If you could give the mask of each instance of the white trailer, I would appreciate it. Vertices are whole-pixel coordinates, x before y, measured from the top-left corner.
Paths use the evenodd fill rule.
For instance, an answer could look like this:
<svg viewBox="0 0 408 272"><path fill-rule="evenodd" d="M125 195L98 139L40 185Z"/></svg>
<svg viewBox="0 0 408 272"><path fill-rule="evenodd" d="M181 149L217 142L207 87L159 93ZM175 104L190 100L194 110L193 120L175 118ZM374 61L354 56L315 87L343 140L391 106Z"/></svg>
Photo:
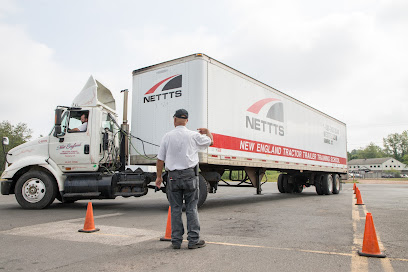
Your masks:
<svg viewBox="0 0 408 272"><path fill-rule="evenodd" d="M199 153L200 183L199 205L203 205L208 193L215 193L219 185L233 186L221 178L226 170L239 173L239 185L255 187L258 194L261 194L261 181L266 170L277 170L282 172L277 181L279 191L283 193L300 193L305 186L315 186L318 194L337 194L341 191L340 175L347 173L346 156L346 125L339 121L285 94L203 54L195 54L133 71L131 134L127 129L127 110L124 111L124 123L120 128L116 120L115 101L110 91L91 76L71 106L57 107L55 127L49 135L24 144L8 151L6 168L1 177L1 191L2 195L15 194L18 202L24 208L46 208L56 198L63 202L73 202L80 199L113 199L117 197L142 196L148 194L148 188L154 188L155 172L143 171L139 168L133 171L128 168L127 161L132 165L154 165L162 136L173 128L172 116L177 109L184 108L189 111L189 121L187 127L193 130L200 127L208 127L214 135L214 145ZM80 125L84 114L88 121L86 132L75 132L71 129ZM127 144L128 138L132 139L128 149Z"/></svg>
<svg viewBox="0 0 408 272"><path fill-rule="evenodd" d="M186 126L193 130L199 127L208 127L214 135L214 145L199 154L201 173L209 183L211 193L216 190L221 175L225 170L246 172L242 179L249 179L259 194L261 190L260 181L266 169L282 171L286 174L279 177L278 184L280 192L300 192L306 186L315 185L318 194L338 193L341 189L339 175L347 172L346 128L345 124L279 91L203 54L196 54L133 71L132 131L140 138L159 144L162 136L172 128L171 116L178 108L184 108L189 111L189 122ZM131 150L131 164L151 164L155 162L150 159L156 156L159 147L151 145L142 146L141 142L134 139L131 141L138 151L144 149L145 154L139 154Z"/></svg>

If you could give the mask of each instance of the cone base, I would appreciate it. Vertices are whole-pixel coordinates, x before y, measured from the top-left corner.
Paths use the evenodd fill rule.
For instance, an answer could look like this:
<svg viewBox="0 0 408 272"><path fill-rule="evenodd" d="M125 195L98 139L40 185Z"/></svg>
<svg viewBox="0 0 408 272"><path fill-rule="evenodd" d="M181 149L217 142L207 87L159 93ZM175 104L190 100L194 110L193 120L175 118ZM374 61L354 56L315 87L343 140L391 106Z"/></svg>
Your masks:
<svg viewBox="0 0 408 272"><path fill-rule="evenodd" d="M361 256L370 257L385 258L386 256L386 255L382 253L380 254L374 254L364 253L359 250L358 249L358 254Z"/></svg>
<svg viewBox="0 0 408 272"><path fill-rule="evenodd" d="M354 205L366 205L361 203L362 204L355 203L357 204Z"/></svg>
<svg viewBox="0 0 408 272"><path fill-rule="evenodd" d="M98 228L96 228L92 230L87 230L81 229L77 231L79 232L90 233L95 232L101 230Z"/></svg>
<svg viewBox="0 0 408 272"><path fill-rule="evenodd" d="M161 236L160 241L171 241L171 238L162 237Z"/></svg>

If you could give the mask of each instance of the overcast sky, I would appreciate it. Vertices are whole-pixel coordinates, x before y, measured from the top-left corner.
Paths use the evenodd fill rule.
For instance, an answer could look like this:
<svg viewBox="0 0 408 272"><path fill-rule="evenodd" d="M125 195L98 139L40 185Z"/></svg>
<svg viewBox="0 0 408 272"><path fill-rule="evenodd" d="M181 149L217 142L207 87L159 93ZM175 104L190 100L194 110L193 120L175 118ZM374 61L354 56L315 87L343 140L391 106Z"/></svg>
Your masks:
<svg viewBox="0 0 408 272"><path fill-rule="evenodd" d="M115 0L110 1L96 0L0 0L0 121L8 120L13 124L24 121L34 132L34 137L48 134L52 128L55 105L70 105L91 74L113 92L121 115L123 101L119 91L126 88L131 89L131 72L139 68L198 52L204 53L297 99L347 124L349 150L367 146L371 141L382 147L382 139L392 133L400 133L408 128L408 0L349 0L339 1L317 0L274 0L160 1Z"/></svg>

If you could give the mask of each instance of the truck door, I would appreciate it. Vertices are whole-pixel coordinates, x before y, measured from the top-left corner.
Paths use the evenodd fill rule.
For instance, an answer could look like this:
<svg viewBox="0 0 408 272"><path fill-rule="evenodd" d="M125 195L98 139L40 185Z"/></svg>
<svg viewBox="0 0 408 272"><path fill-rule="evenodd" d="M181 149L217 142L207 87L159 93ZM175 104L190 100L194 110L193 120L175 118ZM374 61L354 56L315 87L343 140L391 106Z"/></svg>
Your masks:
<svg viewBox="0 0 408 272"><path fill-rule="evenodd" d="M57 163L57 164L63 172L89 171L96 170L92 162L92 158L90 154L92 129L92 115L89 110L73 110L64 112L62 119L62 131L61 136L57 137L50 135L49 155L52 160Z"/></svg>

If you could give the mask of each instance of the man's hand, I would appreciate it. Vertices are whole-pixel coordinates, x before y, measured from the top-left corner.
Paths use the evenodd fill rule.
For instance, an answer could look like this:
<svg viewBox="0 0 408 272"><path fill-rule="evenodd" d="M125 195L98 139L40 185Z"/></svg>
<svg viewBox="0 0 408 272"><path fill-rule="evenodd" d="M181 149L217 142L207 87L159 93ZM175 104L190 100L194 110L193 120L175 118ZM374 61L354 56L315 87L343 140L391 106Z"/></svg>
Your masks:
<svg viewBox="0 0 408 272"><path fill-rule="evenodd" d="M200 134L202 134L207 135L209 131L207 128L199 128L197 129Z"/></svg>
<svg viewBox="0 0 408 272"><path fill-rule="evenodd" d="M157 170L156 177L157 175L156 180L156 187L160 188L162 181L163 183L162 173L164 166L164 161L157 159L156 166Z"/></svg>
<svg viewBox="0 0 408 272"><path fill-rule="evenodd" d="M207 136L211 139L211 143L210 146L212 146L214 142L213 141L213 137L211 133L208 128L199 128L197 129L199 133Z"/></svg>
<svg viewBox="0 0 408 272"><path fill-rule="evenodd" d="M161 186L162 181L163 183L163 178L160 176L159 175L156 179L156 183L155 181L156 187L160 188Z"/></svg>

